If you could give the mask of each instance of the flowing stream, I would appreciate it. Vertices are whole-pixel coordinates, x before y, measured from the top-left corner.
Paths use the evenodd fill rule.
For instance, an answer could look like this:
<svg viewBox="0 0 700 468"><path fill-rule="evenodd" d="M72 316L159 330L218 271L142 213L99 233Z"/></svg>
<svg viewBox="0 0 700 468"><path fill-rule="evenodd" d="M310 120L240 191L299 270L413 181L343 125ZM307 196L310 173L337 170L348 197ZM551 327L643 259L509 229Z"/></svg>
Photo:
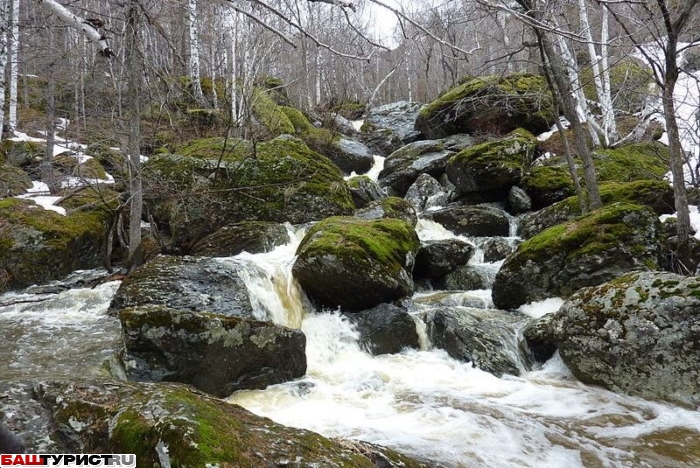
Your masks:
<svg viewBox="0 0 700 468"><path fill-rule="evenodd" d="M286 425L309 429L331 437L356 438L382 444L447 467L700 467L700 413L666 404L617 394L578 382L556 355L539 370L499 378L450 357L443 351L430 347L420 304L438 301L446 305L491 308L490 290L459 292L424 291L414 296L416 322L423 349L373 357L358 345L358 332L339 312L314 310L291 275L295 252L305 229L289 227L291 242L266 254L244 254L219 260L223 268L232 263L245 266L243 278L250 291L257 318L304 330L307 338L308 371L304 378L258 391L241 391L227 400ZM119 283L111 282L95 287L4 294L0 298L0 366L3 378L92 377L106 374L120 345L118 320L105 314ZM417 230L422 240L452 238L453 234L434 222L420 220ZM562 301L554 299L522 310L535 317L558 308ZM485 264L479 248L471 263L493 277L500 264Z"/></svg>

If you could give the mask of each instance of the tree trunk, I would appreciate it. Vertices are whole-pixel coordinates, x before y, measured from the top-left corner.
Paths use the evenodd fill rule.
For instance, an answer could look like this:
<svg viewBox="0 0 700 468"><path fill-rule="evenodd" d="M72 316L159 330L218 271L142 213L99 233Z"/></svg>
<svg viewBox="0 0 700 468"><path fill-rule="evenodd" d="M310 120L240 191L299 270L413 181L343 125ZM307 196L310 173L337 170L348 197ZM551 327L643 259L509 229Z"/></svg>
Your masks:
<svg viewBox="0 0 700 468"><path fill-rule="evenodd" d="M189 65L192 91L195 99L199 104L204 104L205 102L201 86L198 31L197 18L197 0L188 0L189 45L190 53Z"/></svg>
<svg viewBox="0 0 700 468"><path fill-rule="evenodd" d="M139 96L142 68L138 50L139 38L140 6L137 0L130 0L127 16L125 54L127 73L126 113L128 117L128 142L127 146L129 175L130 207L129 240L128 267L130 272L142 263L141 246L141 224L143 204L142 199L142 188L140 152L140 115Z"/></svg>
<svg viewBox="0 0 700 468"><path fill-rule="evenodd" d="M5 121L5 97L6 91L4 73L7 65L8 53L8 44L11 25L9 20L10 16L9 4L9 0L0 0L0 142L2 139Z"/></svg>
<svg viewBox="0 0 700 468"><path fill-rule="evenodd" d="M11 20L12 26L11 31L10 52L9 92L8 125L10 132L14 132L17 126L17 106L18 80L19 48L20 44L19 35L19 0L12 0L12 11Z"/></svg>

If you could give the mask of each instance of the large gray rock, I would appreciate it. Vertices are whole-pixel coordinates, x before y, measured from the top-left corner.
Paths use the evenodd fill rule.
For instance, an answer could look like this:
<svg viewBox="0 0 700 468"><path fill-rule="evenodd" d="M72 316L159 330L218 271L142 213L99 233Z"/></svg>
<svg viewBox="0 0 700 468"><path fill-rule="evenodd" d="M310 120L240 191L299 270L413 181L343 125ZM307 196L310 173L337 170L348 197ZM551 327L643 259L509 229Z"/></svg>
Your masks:
<svg viewBox="0 0 700 468"><path fill-rule="evenodd" d="M414 229L404 221L390 218L375 220L335 217L320 222L310 229L302 241L297 251L297 258L291 271L309 297L318 305L333 308L339 307L347 311L363 310L410 295L415 288L411 277L415 255L420 244Z"/></svg>
<svg viewBox="0 0 700 468"><path fill-rule="evenodd" d="M522 243L513 255L508 256L495 278L492 295L494 304L500 309L512 309L526 303L553 297L567 297L582 287L600 284L631 271L658 268L661 251L658 234L660 225L657 215L648 208L638 205L616 203L604 207L567 223L555 226Z"/></svg>
<svg viewBox="0 0 700 468"><path fill-rule="evenodd" d="M360 334L360 342L368 351L374 355L397 353L406 348L420 349L420 344L415 321L405 309L392 304L381 304L373 308L355 313L346 314L350 321L355 324Z"/></svg>
<svg viewBox="0 0 700 468"><path fill-rule="evenodd" d="M549 329L552 341L558 346L561 357L577 378L584 382L603 386L614 391L628 393L648 398L658 398L694 407L700 405L700 283L699 277L686 277L664 272L640 272L627 275L595 287L583 289L571 296L553 318Z"/></svg>
<svg viewBox="0 0 700 468"><path fill-rule="evenodd" d="M286 381L303 376L306 372L305 339L303 332L270 323L206 313L178 310L152 306L121 310L120 315L125 345L123 358L128 377L133 380L150 382L173 381L190 384L203 391L222 398L242 389L263 389L270 385Z"/></svg>
<svg viewBox="0 0 700 468"><path fill-rule="evenodd" d="M433 207L441 207L447 204L449 199L448 189L444 187L434 178L428 174L421 174L409 188L404 198L414 206L417 212L421 212Z"/></svg>
<svg viewBox="0 0 700 468"><path fill-rule="evenodd" d="M386 197L386 195L376 182L366 176L351 177L347 182L355 207L359 209L364 207L371 202Z"/></svg>
<svg viewBox="0 0 700 468"><path fill-rule="evenodd" d="M404 146L390 154L385 161L383 170L379 174L378 182L380 186L386 189L389 194L403 197L411 186L421 174L428 174L436 178L443 174L448 160L456 153L446 148L443 142L431 140L414 142Z"/></svg>
<svg viewBox="0 0 700 468"><path fill-rule="evenodd" d="M488 263L495 262L505 259L508 255L514 251L518 242L500 237L494 237L487 239L478 246L483 250L483 260Z"/></svg>
<svg viewBox="0 0 700 468"><path fill-rule="evenodd" d="M494 274L491 269L476 265L464 265L448 273L444 276L434 280L432 283L436 289L449 290L456 290L467 291L485 289L490 289L494 278Z"/></svg>
<svg viewBox="0 0 700 468"><path fill-rule="evenodd" d="M345 137L341 137L337 141L333 143L337 151L333 152L329 156L333 163L337 165L340 169L346 173L354 172L360 174L367 172L371 168L374 163L374 159L369 148L361 142Z"/></svg>
<svg viewBox="0 0 700 468"><path fill-rule="evenodd" d="M246 286L235 265L226 264L214 259L194 257L179 257L160 255L137 269L123 281L110 305L110 310L114 312L123 309L151 305L158 305L179 310L199 311L203 310L228 316L245 317L252 317L253 310Z"/></svg>
<svg viewBox="0 0 700 468"><path fill-rule="evenodd" d="M400 219L404 221L413 227L417 226L417 214L415 209L412 204L405 200L397 197L389 197L370 202L364 207L356 211L354 216L361 219L370 220L385 219L389 218Z"/></svg>
<svg viewBox="0 0 700 468"><path fill-rule="evenodd" d="M196 256L223 257L235 256L244 251L251 253L258 253L267 252L290 241L286 227L280 224L263 222L242 222L225 226L200 240L193 246L191 254Z"/></svg>
<svg viewBox="0 0 700 468"><path fill-rule="evenodd" d="M519 341L519 331L529 318L524 315L497 310L459 307L437 309L429 313L427 321L429 337L435 346L446 350L451 357L467 362L472 362L474 366L498 376L505 374L518 375L527 369L526 358L522 353Z"/></svg>
<svg viewBox="0 0 700 468"><path fill-rule="evenodd" d="M406 144L418 140L421 136L420 132L414 130L414 122L422 106L420 103L401 101L374 108L369 110L361 130L361 138L371 149L375 154L386 156Z"/></svg>
<svg viewBox="0 0 700 468"><path fill-rule="evenodd" d="M509 220L504 211L494 207L485 205L470 205L452 204L442 209L428 212L423 214L424 217L439 223L456 234L478 237L501 236L507 236L509 233Z"/></svg>
<svg viewBox="0 0 700 468"><path fill-rule="evenodd" d="M515 215L529 211L532 209L532 201L528 195L523 190L516 186L512 186L508 194L508 205L507 203L508 210L511 214Z"/></svg>
<svg viewBox="0 0 700 468"><path fill-rule="evenodd" d="M474 253L474 247L470 244L464 241L457 239L448 239L446 240L428 241L423 244L418 251L416 258L413 274L414 278L438 278L443 276L468 263Z"/></svg>

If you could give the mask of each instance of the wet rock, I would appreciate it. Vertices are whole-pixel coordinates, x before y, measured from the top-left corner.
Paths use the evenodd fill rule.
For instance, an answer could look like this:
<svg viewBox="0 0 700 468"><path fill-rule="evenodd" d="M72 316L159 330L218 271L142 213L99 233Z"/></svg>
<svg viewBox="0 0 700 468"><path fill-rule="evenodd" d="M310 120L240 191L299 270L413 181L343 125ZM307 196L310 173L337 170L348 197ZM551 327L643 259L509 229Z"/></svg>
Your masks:
<svg viewBox="0 0 700 468"><path fill-rule="evenodd" d="M449 290L461 290L466 291L484 289L490 289L494 279L494 275L491 271L478 266L468 265L464 265L433 281L433 286L438 289Z"/></svg>
<svg viewBox="0 0 700 468"><path fill-rule="evenodd" d="M493 302L500 309L512 309L526 303L553 297L567 297L582 287L600 284L631 271L658 268L661 250L658 235L660 227L657 215L647 207L622 203L614 203L569 222L548 229L521 244L513 255L508 256L497 274L493 286Z"/></svg>
<svg viewBox="0 0 700 468"><path fill-rule="evenodd" d="M374 163L374 159L368 147L357 141L342 137L333 143L337 150L332 154L328 155L335 165L339 167L343 172L348 173L354 172L360 174L367 172L371 168Z"/></svg>
<svg viewBox="0 0 700 468"><path fill-rule="evenodd" d="M446 228L458 235L465 235L477 237L506 236L509 234L509 221L503 210L489 206L483 205L473 205L473 206L457 204L452 204L442 209L425 213L422 215L427 219L432 220L441 224Z"/></svg>
<svg viewBox="0 0 700 468"><path fill-rule="evenodd" d="M533 166L523 178L520 185L530 198L534 209L538 210L575 195L575 189L568 170L562 166Z"/></svg>
<svg viewBox="0 0 700 468"><path fill-rule="evenodd" d="M333 114L333 123L336 129L341 133L347 136L351 137L357 135L357 132L351 121L341 115L336 113L337 114Z"/></svg>
<svg viewBox="0 0 700 468"><path fill-rule="evenodd" d="M404 198L414 206L417 212L421 212L431 208L444 206L448 203L449 195L447 189L440 184L435 178L427 174L421 174L411 186L408 190Z"/></svg>
<svg viewBox="0 0 700 468"><path fill-rule="evenodd" d="M533 135L524 130L519 129L502 138L475 145L463 150L451 158L446 165L446 172L450 180L456 185L460 192L467 194L473 192L483 192L495 190L504 190L506 194L510 187L519 183L526 169L531 163L536 145L536 140Z"/></svg>
<svg viewBox="0 0 700 468"><path fill-rule="evenodd" d="M244 251L251 253L258 253L267 252L278 246L283 245L289 242L289 237L286 227L281 224L251 221L231 224L223 227L214 233L203 238L193 246L191 254L195 256L222 257L234 256Z"/></svg>
<svg viewBox="0 0 700 468"><path fill-rule="evenodd" d="M496 262L505 259L508 255L514 251L516 247L516 243L501 237L493 237L485 240L480 246L483 251L484 258L484 262L489 262L487 263Z"/></svg>
<svg viewBox="0 0 700 468"><path fill-rule="evenodd" d="M512 186L510 190L508 196L508 203L507 203L509 214L515 215L526 212L530 211L532 208L532 202L529 196L523 190L516 186Z"/></svg>
<svg viewBox="0 0 700 468"><path fill-rule="evenodd" d="M416 141L421 137L420 132L414 130L414 122L423 104L407 101L401 101L374 108L369 110L361 130L361 138L374 154L385 156L407 144Z"/></svg>
<svg viewBox="0 0 700 468"><path fill-rule="evenodd" d="M378 445L365 452L306 430L286 427L255 415L239 406L208 396L181 384L159 384L100 382L70 382L52 381L37 384L34 389L35 398L49 410L52 421L51 432L33 434L34 439L50 437L61 442L62 446L58 453L129 453L138 455L138 466L179 466L282 467L286 466L339 468L345 466L361 468L394 467L416 468L429 466ZM372 461L380 453L390 464L379 465Z"/></svg>
<svg viewBox="0 0 700 468"><path fill-rule="evenodd" d="M151 306L121 310L119 314L126 348L123 357L128 377L133 380L149 382L172 381L190 384L203 391L222 398L242 389L263 389L271 385L303 376L306 372L305 337L302 332L270 323L206 313L186 311Z"/></svg>
<svg viewBox="0 0 700 468"><path fill-rule="evenodd" d="M686 277L664 272L636 272L594 287L582 289L567 300L553 318L549 330L552 341L559 349L561 357L577 378L586 383L600 385L611 390L651 398L658 398L696 408L700 403L700 371L697 364L700 356L700 277Z"/></svg>
<svg viewBox="0 0 700 468"><path fill-rule="evenodd" d="M386 195L376 182L366 176L359 176L348 179L347 184L356 208L361 209L371 202L386 197Z"/></svg>
<svg viewBox="0 0 700 468"><path fill-rule="evenodd" d="M528 350L531 355L534 362L543 364L553 356L557 349L550 336L553 318L555 314L551 313L528 323L523 330L523 336Z"/></svg>
<svg viewBox="0 0 700 468"><path fill-rule="evenodd" d="M474 253L474 247L470 244L464 241L457 239L450 239L446 240L430 241L424 243L418 251L413 272L414 278L438 278L443 276L468 263Z"/></svg>
<svg viewBox="0 0 700 468"><path fill-rule="evenodd" d="M446 162L456 153L446 148L442 141L429 140L411 143L393 152L386 158L383 170L379 173L378 183L392 195L403 197L411 186L421 174L428 174L434 177L438 177L445 172Z"/></svg>
<svg viewBox="0 0 700 468"><path fill-rule="evenodd" d="M110 311L115 312L123 309L151 305L157 305L179 310L206 311L227 316L252 317L253 310L245 283L240 276L240 267L209 258L189 257L179 257L160 255L138 268L122 282L110 305Z"/></svg>
<svg viewBox="0 0 700 468"><path fill-rule="evenodd" d="M417 225L417 214L415 209L408 201L395 197L389 197L369 203L364 207L355 212L355 217L362 219L368 220L387 219L391 218L396 219L401 219L413 227Z"/></svg>
<svg viewBox="0 0 700 468"><path fill-rule="evenodd" d="M493 76L468 79L445 93L422 109L415 122L415 128L431 139L441 138L456 133L487 133L503 135L517 128L523 128L535 134L544 133L554 122L554 116L551 111L551 96L544 78L540 76L518 73L504 76Z"/></svg>
<svg viewBox="0 0 700 468"><path fill-rule="evenodd" d="M437 309L429 314L427 321L429 337L436 347L446 350L451 357L467 362L472 362L475 367L498 376L505 374L517 375L526 370L523 357L520 350L518 335L518 331L529 319L523 315L496 310L461 307Z"/></svg>
<svg viewBox="0 0 700 468"><path fill-rule="evenodd" d="M405 348L420 349L420 344L415 321L405 309L392 304L380 304L374 308L354 313L346 314L350 321L355 324L360 334L360 343L373 355L398 353Z"/></svg>
<svg viewBox="0 0 700 468"><path fill-rule="evenodd" d="M310 229L297 250L297 259L292 270L294 275L310 298L319 305L331 308L340 308L350 311L366 309L410 295L414 288L411 276L415 256L420 244L414 229L404 221L397 219L365 220L354 218L334 217L320 222Z"/></svg>

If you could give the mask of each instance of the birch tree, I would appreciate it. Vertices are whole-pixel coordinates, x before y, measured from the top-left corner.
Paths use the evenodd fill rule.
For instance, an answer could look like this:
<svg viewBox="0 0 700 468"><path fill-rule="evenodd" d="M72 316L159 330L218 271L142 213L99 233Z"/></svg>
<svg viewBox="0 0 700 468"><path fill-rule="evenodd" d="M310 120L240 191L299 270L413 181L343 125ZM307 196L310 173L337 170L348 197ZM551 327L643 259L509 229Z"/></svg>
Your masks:
<svg viewBox="0 0 700 468"><path fill-rule="evenodd" d="M10 48L10 53L9 62L10 64L8 76L9 80L9 96L8 119L8 125L10 133L14 132L17 126L17 103L18 81L19 51L20 44L19 29L19 10L20 4L19 0L11 0L11 31L9 44Z"/></svg>
<svg viewBox="0 0 700 468"><path fill-rule="evenodd" d="M4 74L7 64L9 35L11 31L10 13L9 0L0 0L0 71L2 72L0 75L0 139L1 141L4 132L5 116L5 101L6 89L5 85Z"/></svg>
<svg viewBox="0 0 700 468"><path fill-rule="evenodd" d="M191 89L195 99L199 103L203 104L205 101L201 85L200 69L199 38L197 19L197 0L188 0L187 8L189 31L189 73L191 81Z"/></svg>

